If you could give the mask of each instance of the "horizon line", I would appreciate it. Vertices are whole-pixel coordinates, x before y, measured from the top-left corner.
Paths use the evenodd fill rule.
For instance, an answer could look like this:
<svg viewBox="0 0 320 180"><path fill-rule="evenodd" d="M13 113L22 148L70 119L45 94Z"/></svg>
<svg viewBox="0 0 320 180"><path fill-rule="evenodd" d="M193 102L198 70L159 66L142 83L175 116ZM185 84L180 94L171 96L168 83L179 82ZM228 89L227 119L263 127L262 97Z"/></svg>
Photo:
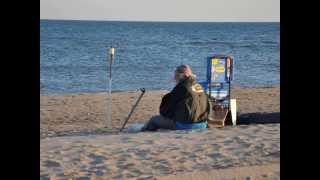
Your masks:
<svg viewBox="0 0 320 180"><path fill-rule="evenodd" d="M113 20L101 19L63 19L49 18L51 19L45 18L41 19L40 17L40 20L44 20L69 21L87 21L106 22L175 22L179 23L180 22L201 23L220 23L229 22L234 23L232 22L237 22L242 23L240 22L247 23L262 23L260 22L267 23L280 23L280 19L279 21L267 21L263 20L259 21L255 20L244 20L246 21L238 20L237 21L231 20L213 21L205 20L196 21L192 20L119 20L111 19Z"/></svg>

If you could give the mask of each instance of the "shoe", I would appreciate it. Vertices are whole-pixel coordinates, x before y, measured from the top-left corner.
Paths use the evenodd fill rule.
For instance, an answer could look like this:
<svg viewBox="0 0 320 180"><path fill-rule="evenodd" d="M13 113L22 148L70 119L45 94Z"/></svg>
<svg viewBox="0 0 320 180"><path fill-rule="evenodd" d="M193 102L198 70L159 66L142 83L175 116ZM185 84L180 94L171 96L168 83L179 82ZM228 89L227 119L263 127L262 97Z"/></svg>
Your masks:
<svg viewBox="0 0 320 180"><path fill-rule="evenodd" d="M136 123L137 124L133 124L128 128L128 132L134 132L132 133L137 132L141 132L143 130L144 124L140 124Z"/></svg>

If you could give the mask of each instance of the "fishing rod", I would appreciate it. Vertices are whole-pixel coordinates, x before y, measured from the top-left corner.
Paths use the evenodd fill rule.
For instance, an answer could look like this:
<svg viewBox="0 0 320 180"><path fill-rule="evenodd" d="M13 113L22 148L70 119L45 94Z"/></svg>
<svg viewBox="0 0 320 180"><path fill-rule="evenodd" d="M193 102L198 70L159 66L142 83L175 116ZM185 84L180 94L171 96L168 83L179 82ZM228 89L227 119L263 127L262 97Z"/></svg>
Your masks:
<svg viewBox="0 0 320 180"><path fill-rule="evenodd" d="M130 118L133 113L133 112L137 106L145 92L145 88L142 88L140 89L141 93L139 97L136 102L132 108L125 121L123 125L120 130L120 132L123 130L126 124Z"/></svg>

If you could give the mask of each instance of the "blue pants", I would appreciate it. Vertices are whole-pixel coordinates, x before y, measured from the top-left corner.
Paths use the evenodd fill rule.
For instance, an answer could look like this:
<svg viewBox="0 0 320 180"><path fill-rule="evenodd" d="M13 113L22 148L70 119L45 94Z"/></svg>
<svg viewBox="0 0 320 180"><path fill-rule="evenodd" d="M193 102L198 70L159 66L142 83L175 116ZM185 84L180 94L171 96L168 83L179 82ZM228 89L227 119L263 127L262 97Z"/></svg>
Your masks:
<svg viewBox="0 0 320 180"><path fill-rule="evenodd" d="M158 116L153 116L143 127L141 131L155 131L159 129L167 129L174 130L176 129L176 125L174 121L171 119L164 117L160 115L156 115Z"/></svg>
<svg viewBox="0 0 320 180"><path fill-rule="evenodd" d="M141 130L142 131L155 131L158 129L166 129L175 130L194 129L198 129L207 128L207 122L199 123L186 124L184 123L176 122L171 119L158 115L159 116L154 116L145 124Z"/></svg>

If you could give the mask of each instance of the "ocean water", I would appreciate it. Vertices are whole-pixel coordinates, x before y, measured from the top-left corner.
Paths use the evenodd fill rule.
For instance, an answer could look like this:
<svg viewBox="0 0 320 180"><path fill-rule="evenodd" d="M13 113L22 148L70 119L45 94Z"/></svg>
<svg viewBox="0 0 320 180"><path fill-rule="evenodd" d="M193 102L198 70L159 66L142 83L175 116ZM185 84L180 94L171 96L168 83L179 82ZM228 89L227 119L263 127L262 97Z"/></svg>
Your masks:
<svg viewBox="0 0 320 180"><path fill-rule="evenodd" d="M206 66L206 57L215 54L226 54L231 55L235 58L234 77L233 84L237 86L267 86L279 84L280 78L280 23L196 23L174 22L123 22L101 21L72 21L50 20L40 20L40 72L41 94L45 95L52 94L58 94L108 91L109 71L109 64L108 49L112 44L116 49L115 62L112 69L112 91L135 90L142 87L148 90L161 89L169 90L174 86L173 75L174 68L180 64L189 64L200 81L205 80Z"/></svg>

